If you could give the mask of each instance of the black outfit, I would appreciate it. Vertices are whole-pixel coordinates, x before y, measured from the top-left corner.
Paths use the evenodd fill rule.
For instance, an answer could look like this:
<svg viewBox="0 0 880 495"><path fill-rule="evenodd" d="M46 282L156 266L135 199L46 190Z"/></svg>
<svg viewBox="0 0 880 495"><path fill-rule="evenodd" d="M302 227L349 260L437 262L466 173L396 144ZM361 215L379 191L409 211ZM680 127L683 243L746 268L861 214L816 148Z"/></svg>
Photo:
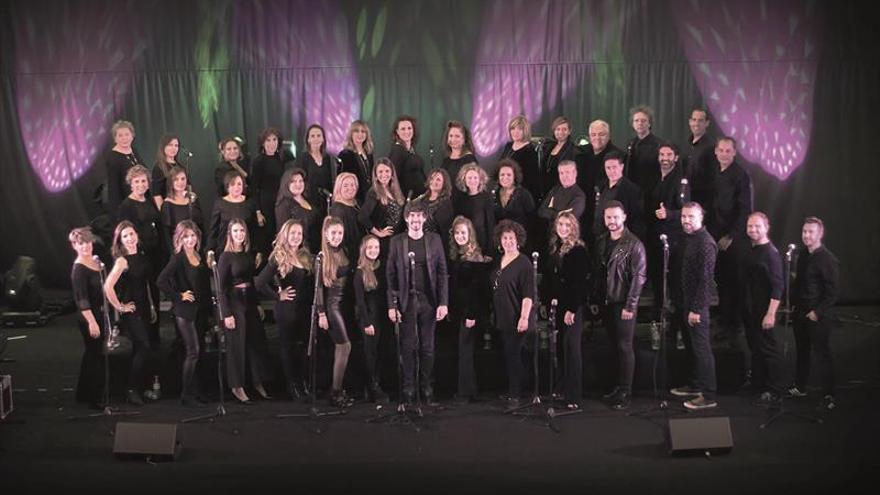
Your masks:
<svg viewBox="0 0 880 495"><path fill-rule="evenodd" d="M561 185L556 185L549 191L538 209L538 217L552 225L555 220L558 213L564 210L571 209L573 214L580 219L585 211L586 203L586 197L583 191L576 184L564 189ZM552 199L554 206L549 206Z"/></svg>
<svg viewBox="0 0 880 495"><path fill-rule="evenodd" d="M424 232L432 232L440 234L444 248L449 245L449 231L453 222L455 213L454 206L451 197L444 198L433 200L428 200L429 192L417 198L426 207L426 218L423 226Z"/></svg>
<svg viewBox="0 0 880 495"><path fill-rule="evenodd" d="M269 261L255 280L256 287L264 295L275 300L273 312L279 333L280 354L282 369L292 395L299 395L301 385L306 383L306 343L309 335L313 286L312 275L304 268L294 267L282 277L275 256L270 256ZM296 292L293 300L280 300L278 290L291 288Z"/></svg>
<svg viewBox="0 0 880 495"><path fill-rule="evenodd" d="M274 205L280 186L280 181L284 171L283 158L280 151L270 156L261 153L251 164L251 185L248 195L255 201L257 209L265 216L266 224L262 229L266 231L265 235L274 229L276 222Z"/></svg>
<svg viewBox="0 0 880 495"><path fill-rule="evenodd" d="M150 192L150 200L154 196L160 196L164 199L168 194L168 178L163 170L161 165L155 164L152 169L151 173ZM172 167L177 166L183 167L186 171L186 167L175 161L174 163L165 163L169 171Z"/></svg>
<svg viewBox="0 0 880 495"><path fill-rule="evenodd" d="M557 299L556 328L564 335L562 341L564 369L562 376L563 391L567 402L580 404L583 393L582 339L584 306L586 301L589 261L586 248L582 245L576 245L563 255L558 250L549 257L549 267L543 271L545 275L542 281L545 304L549 304L552 299ZM566 325L564 321L565 312L572 312L575 316L573 325Z"/></svg>
<svg viewBox="0 0 880 495"><path fill-rule="evenodd" d="M498 158L499 161L505 158L509 158L513 160L520 166L523 176L521 185L528 190L535 201L540 201L544 191L541 181L541 176L538 164L538 155L534 146L529 143L517 150L513 150L513 142L508 142L502 150Z"/></svg>
<svg viewBox="0 0 880 495"><path fill-rule="evenodd" d="M456 186L458 176L461 169L464 166L471 163L478 164L477 158L471 153L467 153L456 159L445 157L442 162L440 168L447 171L453 184L453 195L467 194L460 191Z"/></svg>
<svg viewBox="0 0 880 495"><path fill-rule="evenodd" d="M338 266L336 272L336 279L331 286L326 286L322 281L317 298L317 313L325 313L329 326L328 332L334 344L339 345L347 343L351 340L348 329L348 322L352 321L350 316L351 302L351 286L349 277L352 273L351 262ZM325 255L325 261L330 257Z"/></svg>
<svg viewBox="0 0 880 495"><path fill-rule="evenodd" d="M476 396L477 390L476 373L474 363L475 342L480 326L488 317L489 297L488 284L491 265L489 261L469 261L458 258L449 262L450 287L452 288L450 295L450 321L458 325L458 376L457 395L463 398ZM478 323L467 329L465 319L474 320Z"/></svg>
<svg viewBox="0 0 880 495"><path fill-rule="evenodd" d="M244 387L246 378L246 356L249 363L253 383L258 384L268 379L266 335L263 325L259 318L257 307L257 298L253 284L255 267L254 254L250 252L237 252L225 251L219 256L218 271L220 286L218 290L221 314L224 319L233 315L236 323L233 329L226 328L226 358L228 385L232 388Z"/></svg>
<svg viewBox="0 0 880 495"><path fill-rule="evenodd" d="M344 232L343 242L348 260L356 260L359 256L359 249L361 241L364 235L364 230L359 222L359 208L356 206L352 206L336 201L334 201L330 208L329 214L342 220Z"/></svg>
<svg viewBox="0 0 880 495"><path fill-rule="evenodd" d="M812 253L805 249L799 249L796 268L796 275L792 290L792 302L794 306L794 330L797 348L796 385L800 390L805 390L808 383L811 363L811 353L815 353L816 362L819 368L821 392L825 395L832 395L835 389L832 356L830 345L830 335L834 317L834 305L837 300L839 288L839 261L827 248L821 246ZM810 311L814 311L819 320L814 322L806 317Z"/></svg>
<svg viewBox="0 0 880 495"><path fill-rule="evenodd" d="M371 189L367 194L358 214L358 220L362 229L364 234L371 234L373 228L380 231L387 227L392 227L395 233L400 233L406 228L403 218L403 210L404 206L399 204L392 200L388 200L388 204L383 204L378 198L375 190ZM385 259L391 236L379 237L381 249L380 254L381 259Z"/></svg>
<svg viewBox="0 0 880 495"><path fill-rule="evenodd" d="M709 330L709 309L718 299L714 279L715 264L717 255L717 245L704 227L693 233L684 235L680 247L676 253L671 276L673 299L677 314L675 319L682 327L685 344L692 354L694 360L695 386L707 399L712 400L717 388L714 357L711 346ZM700 323L692 327L688 323L688 312L700 314Z"/></svg>
<svg viewBox="0 0 880 495"><path fill-rule="evenodd" d="M126 175L129 169L138 164L143 165L143 161L140 158L136 150L132 147L132 152L128 154L121 153L112 149L106 154L105 160L107 196L108 200L106 208L107 213L113 218L116 218L117 210L122 202L130 193L130 188L126 181Z"/></svg>
<svg viewBox="0 0 880 495"><path fill-rule="evenodd" d="M616 342L616 355L618 362L618 390L627 395L631 394L635 363L635 356L633 342L639 299L646 279L646 258L644 246L634 234L625 228L620 238L616 241L610 238L610 233L603 234L597 241L594 258L593 281L593 303L605 305L605 326L612 334L612 340ZM620 317L623 309L634 313L633 319L624 320Z"/></svg>
<svg viewBox="0 0 880 495"><path fill-rule="evenodd" d="M401 351L403 359L403 391L407 401L415 393L415 352L419 353L420 367L419 382L424 395L429 398L433 395L432 383L434 355L434 336L436 324L436 308L448 305L448 283L446 259L440 236L432 232L425 232L421 239L412 239L407 232L392 237L386 267L386 273L388 285L387 302L389 308L397 307L402 316L401 329ZM408 252L415 253L415 271L411 273Z"/></svg>
<svg viewBox="0 0 880 495"><path fill-rule="evenodd" d="M424 161L422 157L416 153L415 148L408 150L402 145L398 143L391 144L389 154L389 158L393 164L403 193L407 197L417 197L425 192L425 188L426 176L424 170Z"/></svg>
<svg viewBox="0 0 880 495"><path fill-rule="evenodd" d="M123 200L118 209L117 214L118 221L128 220L133 224L138 234L139 244L147 258L150 265L156 271L152 271L147 285L156 303L159 299L158 288L156 284L157 268L164 265L167 258L160 242L159 229L159 212L148 192L147 197L141 202L128 197ZM159 326L159 318L154 322L149 324L149 338L152 345L157 347L160 341Z"/></svg>
<svg viewBox="0 0 880 495"><path fill-rule="evenodd" d="M327 209L327 195L320 190L322 189L332 193L337 175L337 166L336 162L329 154L325 153L322 156L322 162L319 166L311 154L304 150L296 159L294 167L304 171L306 178L306 189L305 194L312 206L320 209L322 218Z"/></svg>
<svg viewBox="0 0 880 495"><path fill-rule="evenodd" d="M688 178L692 189L692 198L701 204L706 211L711 211L715 179L719 171L719 166L714 151L717 142L714 137L704 134L696 142L691 134L684 149L682 163L685 167L684 172Z"/></svg>
<svg viewBox="0 0 880 495"><path fill-rule="evenodd" d="M493 301L495 312L495 323L502 336L508 377L508 395L512 398L520 398L523 393L523 387L526 380L525 366L522 353L527 344L525 338L529 331L535 331L536 321L535 279L532 264L525 255L521 254L502 269L500 263L494 266L492 275ZM517 324L520 316L522 301L527 298L532 299L533 303L529 318L529 326L526 332L517 332Z"/></svg>
<svg viewBox="0 0 880 495"><path fill-rule="evenodd" d="M457 198L455 204L456 214L461 215L471 220L475 229L476 237L482 252L487 253L492 252L492 234L496 223L493 196L487 191L483 191L473 195L464 193Z"/></svg>
<svg viewBox="0 0 880 495"><path fill-rule="evenodd" d="M129 337L133 345L132 361L127 386L129 390L139 391L145 384L145 369L150 347L149 338L149 330L151 315L151 302L148 292L148 283L152 279L153 269L147 256L141 253L130 255L125 255L128 265L127 269L118 280L116 292L121 303L133 302L135 306L135 312L121 314L119 318L122 329Z"/></svg>
<svg viewBox="0 0 880 495"><path fill-rule="evenodd" d="M368 327L372 326L374 330L374 335L364 335L364 355L369 384L372 390L377 390L380 378L379 357L379 351L380 343L388 328L387 306L386 302L387 294L387 284L384 270L380 267L374 273L378 284L372 289L367 289L364 282L364 274L362 269L358 268L355 273L353 282L356 306L356 316L360 330L363 331Z"/></svg>
<svg viewBox="0 0 880 495"><path fill-rule="evenodd" d="M288 220L293 219L300 221L303 225L304 241L311 253L317 253L320 249L321 231L323 215L320 206L309 202L310 208L306 208L294 199L285 197L281 197L275 205L276 234Z"/></svg>
<svg viewBox="0 0 880 495"><path fill-rule="evenodd" d="M173 246L173 237L176 227L181 221L190 220L194 222L204 234L204 215L198 197L196 200L190 204L177 204L167 200L163 201L160 213L160 222L162 226L160 238L162 238L166 252L171 253L174 251Z"/></svg>
<svg viewBox="0 0 880 495"><path fill-rule="evenodd" d="M652 319L659 320L664 297L662 289L663 271L663 245L659 238L660 235L666 235L670 253L677 247L683 234L680 218L682 206L690 200L690 189L686 183L682 185L683 173L680 165L676 165L666 176L661 178L650 195L644 212L648 219L648 232L644 240L647 250L649 279L653 289L653 312ZM655 212L659 207L662 202L667 213L665 219L658 219Z"/></svg>
<svg viewBox="0 0 880 495"><path fill-rule="evenodd" d="M104 372L104 363L102 354L104 339L106 335L105 321L103 313L103 291L100 272L91 269L81 263L74 263L71 273L71 277L74 301L79 312L78 325L83 341L84 347L76 389L76 401L95 404L100 404L102 399ZM99 327L100 333L98 337L92 338L89 333L87 322L81 313L87 310L91 311Z"/></svg>
<svg viewBox="0 0 880 495"><path fill-rule="evenodd" d="M644 202L642 190L633 182L625 177L621 177L614 186L610 187L607 180L600 186L600 194L595 211L595 218L593 222L593 233L597 238L607 231L604 220L604 208L609 201L616 200L622 203L627 217L625 224L627 228L640 239L645 239Z"/></svg>
<svg viewBox="0 0 880 495"><path fill-rule="evenodd" d="M352 173L357 177L358 181L357 201L360 205L365 201L366 195L372 186L372 175L374 167L374 161L373 154L361 155L354 150L348 149L344 149L337 154L340 162L340 172L347 172Z"/></svg>
<svg viewBox="0 0 880 495"><path fill-rule="evenodd" d="M576 148L573 142L568 138L558 153L554 155L552 151L558 142L550 141L545 144L543 160L543 168L541 176L542 193L545 195L549 192L556 186L559 186L558 167L559 163L566 160L574 160L575 156Z"/></svg>
<svg viewBox="0 0 880 495"><path fill-rule="evenodd" d="M232 171L237 171L228 161L221 161L214 170L214 180L218 198L225 196L227 194L226 187L224 184L226 174ZM248 188L251 183L251 177L249 165L245 159L240 159L236 162L242 170L247 174L243 179L245 188L244 190L244 194L248 194Z"/></svg>
<svg viewBox="0 0 880 495"><path fill-rule="evenodd" d="M659 180L660 176L658 160L661 140L651 132L640 140L636 135L628 144L627 149L626 162L624 172L626 177L628 178L639 187L640 191L647 192L652 191L654 187Z"/></svg>
<svg viewBox="0 0 880 495"><path fill-rule="evenodd" d="M771 298L781 302L784 289L784 284L781 258L773 243L768 243L761 245L753 245L745 257L743 266L742 309L747 341L751 352L751 382L755 387L766 388L778 395L782 393L786 385L782 380L784 361L776 329L763 329L762 322L767 312Z"/></svg>
<svg viewBox="0 0 880 495"><path fill-rule="evenodd" d="M233 219L239 219L244 221L248 229L249 237L252 244L256 244L257 223L256 216L256 204L249 197L240 202L230 202L223 198L218 198L214 203L214 208L212 214L206 245L207 250L211 250L220 251L224 250L227 240L227 234L229 222Z"/></svg>
<svg viewBox="0 0 880 495"><path fill-rule="evenodd" d="M577 183L587 197L586 209L583 219L592 222L596 214L596 206L597 192L601 190L603 183L608 183L604 165L605 156L610 152L622 153L622 151L609 141L603 150L597 153L590 144L578 148L575 158L577 166ZM582 236L592 244L595 239L591 229L582 227Z"/></svg>
<svg viewBox="0 0 880 495"><path fill-rule="evenodd" d="M192 265L184 250L173 255L158 277L158 286L171 300L178 330L185 345L186 353L182 368L182 397L192 397L198 393L198 384L193 380L200 353L200 337L204 332L212 308L209 277L207 265L202 261L196 266ZM193 303L182 299L181 294L190 290L196 299Z"/></svg>
<svg viewBox="0 0 880 495"><path fill-rule="evenodd" d="M506 219L512 220L522 225L527 232L531 232L534 223L536 210L536 204L531 192L524 187L519 186L515 186L513 191L506 205L501 205L501 188L500 187L494 191L494 213L496 222ZM484 249L489 249L490 246Z"/></svg>

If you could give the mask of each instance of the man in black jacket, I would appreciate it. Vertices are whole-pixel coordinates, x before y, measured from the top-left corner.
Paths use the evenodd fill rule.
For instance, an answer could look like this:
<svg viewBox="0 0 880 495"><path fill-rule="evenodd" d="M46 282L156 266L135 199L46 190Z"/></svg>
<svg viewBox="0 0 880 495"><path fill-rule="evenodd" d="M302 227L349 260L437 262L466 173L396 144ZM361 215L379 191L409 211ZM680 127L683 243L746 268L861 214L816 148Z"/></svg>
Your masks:
<svg viewBox="0 0 880 495"><path fill-rule="evenodd" d="M627 217L626 227L641 240L645 237L644 210L644 202L643 191L632 181L624 176L624 161L622 156L614 152L609 152L605 158L605 171L606 179L600 187L600 193L597 199L596 217L593 221L593 230L596 238L607 231L604 222L604 216L605 206L614 199L622 204ZM654 156L654 168L656 169L657 154Z"/></svg>
<svg viewBox="0 0 880 495"><path fill-rule="evenodd" d="M618 361L618 386L604 398L611 400L613 409L624 409L629 406L635 365L635 355L633 347L633 340L639 299L646 277L646 260L644 247L640 240L624 226L626 217L622 203L610 200L605 206L603 212L604 221L608 232L597 239L593 266L593 294L590 310L596 316L599 312L599 304L605 307L604 322L616 344L616 353Z"/></svg>
<svg viewBox="0 0 880 495"><path fill-rule="evenodd" d="M386 268L388 287L388 315L391 320L401 322L401 351L403 359L403 397L399 400L410 405L414 398L416 379L416 367L415 352L419 353L419 369L421 392L425 403L435 406L432 383L434 355L434 338L436 322L445 318L448 311L447 266L440 236L436 233L424 231L425 211L420 201L414 201L409 204L406 212L407 232L394 236L390 242Z"/></svg>
<svg viewBox="0 0 880 495"><path fill-rule="evenodd" d="M673 274L676 314L676 320L686 328L685 344L689 347L694 359L694 386L677 387L671 390L672 394L681 397L693 397L683 404L687 409L698 410L716 407L715 394L717 388L714 357L712 353L709 330L709 308L718 299L713 277L718 246L703 226L704 211L698 202L689 202L684 205L681 212L682 227L685 234L677 256L676 269Z"/></svg>
<svg viewBox="0 0 880 495"><path fill-rule="evenodd" d="M622 151L612 143L609 123L602 120L595 120L589 124L588 133L589 145L578 146L578 152L575 158L577 165L577 183L587 197L584 219L592 221L595 216L595 197L600 188L600 184L606 181L604 165L606 155L610 152L615 152L622 155ZM594 240L591 228L582 228L582 235L588 242L591 247Z"/></svg>
<svg viewBox="0 0 880 495"><path fill-rule="evenodd" d="M689 120L689 126L691 133L683 150L683 158L682 163L685 174L688 178L692 189L692 199L702 205L708 210L712 209L712 199L715 177L718 172L718 166L714 151L716 144L716 139L707 133L710 126L710 120L706 109L698 107L692 110Z"/></svg>

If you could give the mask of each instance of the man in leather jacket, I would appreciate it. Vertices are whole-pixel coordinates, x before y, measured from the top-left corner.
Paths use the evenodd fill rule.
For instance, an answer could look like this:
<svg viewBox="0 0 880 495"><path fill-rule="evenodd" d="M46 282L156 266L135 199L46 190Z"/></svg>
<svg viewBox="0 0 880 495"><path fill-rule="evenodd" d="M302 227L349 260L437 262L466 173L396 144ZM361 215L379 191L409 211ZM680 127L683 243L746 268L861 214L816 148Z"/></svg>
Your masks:
<svg viewBox="0 0 880 495"><path fill-rule="evenodd" d="M608 231L597 240L593 258L593 294L590 307L593 314L598 314L600 303L605 309L604 320L605 326L611 334L611 339L616 342L616 354L618 362L618 384L613 391L605 395L614 409L624 409L629 406L635 365L635 355L633 347L633 340L639 299L646 279L646 258L644 246L640 240L625 227L626 216L623 204L613 199L605 204L603 212L604 222Z"/></svg>

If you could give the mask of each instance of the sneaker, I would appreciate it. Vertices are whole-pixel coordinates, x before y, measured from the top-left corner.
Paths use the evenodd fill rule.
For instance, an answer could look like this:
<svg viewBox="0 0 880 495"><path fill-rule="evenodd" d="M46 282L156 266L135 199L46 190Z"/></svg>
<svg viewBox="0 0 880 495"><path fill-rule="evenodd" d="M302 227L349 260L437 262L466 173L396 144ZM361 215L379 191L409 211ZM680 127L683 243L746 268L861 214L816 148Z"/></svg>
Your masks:
<svg viewBox="0 0 880 495"><path fill-rule="evenodd" d="M683 334L679 332L676 336L676 349L679 350L685 350L685 345L683 339Z"/></svg>
<svg viewBox="0 0 880 495"><path fill-rule="evenodd" d="M834 397L831 395L825 395L822 400L820 406L820 410L830 412L836 408L836 403Z"/></svg>
<svg viewBox="0 0 880 495"><path fill-rule="evenodd" d="M797 386L793 386L787 390L787 394L789 397L796 398L802 398L807 397L807 395L806 391L804 391L800 390Z"/></svg>
<svg viewBox="0 0 880 495"><path fill-rule="evenodd" d="M698 396L690 400L684 402L684 407L691 410L703 410L713 408L717 406L717 402L711 399L707 399L702 395L698 395Z"/></svg>
<svg viewBox="0 0 880 495"><path fill-rule="evenodd" d="M679 397L683 397L700 396L701 392L697 389L690 386L685 386L683 387L679 387L671 389L670 392L671 394Z"/></svg>

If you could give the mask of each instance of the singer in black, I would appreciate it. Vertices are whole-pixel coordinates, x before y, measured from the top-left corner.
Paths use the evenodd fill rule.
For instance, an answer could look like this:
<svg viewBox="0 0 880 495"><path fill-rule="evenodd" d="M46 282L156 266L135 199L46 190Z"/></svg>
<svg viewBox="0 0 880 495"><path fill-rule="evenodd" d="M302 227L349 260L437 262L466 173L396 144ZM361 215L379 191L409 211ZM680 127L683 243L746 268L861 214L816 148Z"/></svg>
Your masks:
<svg viewBox="0 0 880 495"><path fill-rule="evenodd" d="M419 355L419 382L424 402L430 405L435 404L433 391L434 337L436 322L446 317L448 310L448 287L446 257L440 236L436 233L424 231L425 211L422 202L410 202L406 212L407 232L394 236L391 241L386 267L388 285L387 298L389 319L401 322L401 351L403 355L403 403L411 404L414 398L416 384L415 353Z"/></svg>
<svg viewBox="0 0 880 495"><path fill-rule="evenodd" d="M311 253L320 251L321 225L321 211L327 207L321 208L306 197L307 183L305 172L298 168L293 168L286 171L282 177L275 205L276 230L280 231L281 227L290 219L296 220L302 224L305 235L305 243Z"/></svg>
<svg viewBox="0 0 880 495"><path fill-rule="evenodd" d="M129 402L136 405L144 405L140 391L145 384L145 368L149 351L149 335L148 328L151 320L155 320L156 311L148 287L148 282L151 278L153 269L148 259L139 249L139 239L136 229L130 221L123 220L116 227L111 251L114 258L114 264L105 282L104 291L108 301L116 310L119 315L120 325L133 343L133 355L127 385L126 397ZM117 293L117 283L121 290Z"/></svg>
<svg viewBox="0 0 880 495"><path fill-rule="evenodd" d="M531 192L521 185L523 181L523 174L518 163L510 159L502 159L498 164L496 174L497 189L493 191L495 215L495 221L508 219L518 222L528 231L532 229L535 220L536 204Z"/></svg>
<svg viewBox="0 0 880 495"><path fill-rule="evenodd" d="M263 238L271 238L276 224L274 204L284 170L284 159L281 145L283 138L280 131L276 128L268 127L262 131L258 139L260 150L258 155L251 164L251 178L248 196L252 198L257 209L257 215L264 217ZM261 248L266 255L269 250L267 242Z"/></svg>
<svg viewBox="0 0 880 495"><path fill-rule="evenodd" d="M578 218L582 218L586 208L586 196L577 185L577 170L576 163L570 159L560 163L558 167L558 180L559 184L555 186L547 193L538 209L537 215L540 223L539 228L533 230L534 245L539 246L545 245L556 218L560 212L568 211L572 213Z"/></svg>
<svg viewBox="0 0 880 495"><path fill-rule="evenodd" d="M492 195L485 189L489 179L486 173L478 164L472 163L462 167L456 180L456 187L462 193L457 196L453 196L455 205L456 214L464 216L472 222L476 233L476 237L482 251L487 252L491 249L492 231L495 225L494 202Z"/></svg>
<svg viewBox="0 0 880 495"><path fill-rule="evenodd" d="M162 204L169 192L168 187L171 183L171 173L173 168L182 166L177 159L180 148L179 138L175 135L171 134L161 136L151 175L150 191L157 210L161 210Z"/></svg>
<svg viewBox="0 0 880 495"><path fill-rule="evenodd" d="M636 184L623 175L624 171L623 160L621 156L615 153L608 153L605 157L605 167L606 181L600 186L599 195L596 201L596 217L593 222L593 232L596 239L606 231L604 220L605 206L611 201L619 201L623 206L627 219L626 228L642 240L645 236L644 211L644 203L642 192Z"/></svg>
<svg viewBox="0 0 880 495"><path fill-rule="evenodd" d="M523 352L527 332L536 330L536 312L533 308L536 295L535 272L533 265L519 249L526 241L526 233L522 226L509 220L504 220L497 225L494 231L494 239L502 254L491 274L496 327L501 332L508 378L508 389L507 398L509 407L517 407L520 403L526 378Z"/></svg>
<svg viewBox="0 0 880 495"><path fill-rule="evenodd" d="M190 220L200 228L204 225L204 217L199 199L191 190L187 172L183 167L174 166L169 174L168 194L163 201L160 213L160 220L162 227L161 237L163 238L166 252L170 253L174 252L173 238L176 227L181 221Z"/></svg>
<svg viewBox="0 0 880 495"><path fill-rule="evenodd" d="M508 132L510 140L504 147L498 157L499 163L505 159L510 159L517 163L522 170L520 184L528 190L535 202L539 202L542 197L543 189L541 183L541 176L538 165L538 152L531 142L530 123L525 116L520 115L512 119L508 124Z"/></svg>
<svg viewBox="0 0 880 495"><path fill-rule="evenodd" d="M306 171L307 187L306 195L320 209L322 218L326 213L326 204L329 198L327 197L333 189L338 173L336 160L326 152L326 135L321 125L313 124L307 130L305 138L307 145L305 150L297 156L294 167Z"/></svg>
<svg viewBox="0 0 880 495"><path fill-rule="evenodd" d="M582 379L583 374L582 351L583 314L587 296L587 276L589 269L589 260L586 247L581 239L579 221L572 212L562 212L556 218L549 242L549 266L545 268L542 280L544 301L551 306L556 306L556 328L562 333L563 363L562 387L568 410L580 409L583 392Z"/></svg>
<svg viewBox="0 0 880 495"><path fill-rule="evenodd" d="M114 123L111 129L111 135L115 144L105 157L107 199L106 211L115 222L117 211L120 204L130 191L126 178L129 169L136 165L143 165L143 161L132 145L135 135L134 127L131 122L121 120Z"/></svg>
<svg viewBox="0 0 880 495"><path fill-rule="evenodd" d="M373 185L372 181L374 165L374 144L370 128L364 120L356 120L351 123L342 149L338 155L340 166L339 172L347 172L355 174L358 180L358 193L357 200L360 205L364 203L367 193Z"/></svg>
<svg viewBox="0 0 880 495"><path fill-rule="evenodd" d="M382 259L386 255L391 236L402 231L404 223L402 218L405 201L392 163L386 158L381 158L373 169L372 185L358 214L358 221L365 232L378 238L382 246Z"/></svg>
<svg viewBox="0 0 880 495"><path fill-rule="evenodd" d="M775 329L776 315L784 290L782 262L779 253L768 237L770 225L767 216L762 212L753 212L747 220L747 234L751 242L751 248L744 258L742 281L742 309L747 341L751 352L751 385L762 393L758 403L767 404L777 401L784 391L785 385L782 381L784 359Z"/></svg>
<svg viewBox="0 0 880 495"><path fill-rule="evenodd" d="M670 279L676 313L673 320L684 327L685 343L694 360L693 385L674 388L670 391L674 396L692 398L684 403L685 407L692 410L702 410L716 407L715 393L717 388L714 356L712 350L709 328L709 307L717 301L717 292L714 282L715 263L718 249L713 238L703 226L704 211L698 203L690 202L684 205L681 212L681 221L684 234L681 245L676 254Z"/></svg>
<svg viewBox="0 0 880 495"><path fill-rule="evenodd" d="M475 341L481 327L485 327L488 319L489 296L488 285L491 258L483 255L476 238L476 233L472 222L463 216L457 216L453 222L452 231L452 239L449 249L450 299L450 321L458 326L458 381L456 401L460 403L470 403L477 394L477 385L474 358Z"/></svg>
<svg viewBox="0 0 880 495"><path fill-rule="evenodd" d="M388 327L386 298L387 294L387 285L384 268L382 264L381 245L379 238L368 233L361 242L358 263L354 276L354 288L358 326L364 332L364 356L367 374L367 396L370 401L380 403L388 402L388 396L380 387L381 369L379 361L382 341L387 334Z"/></svg>
<svg viewBox="0 0 880 495"><path fill-rule="evenodd" d="M403 192L406 197L417 197L425 192L425 186L426 178L424 170L424 160L417 152L415 148L419 137L416 117L401 115L395 120L391 134L392 143L389 153L389 158L394 165Z"/></svg>
<svg viewBox="0 0 880 495"><path fill-rule="evenodd" d="M247 225L240 219L234 219L229 222L224 250L218 261L218 273L220 285L217 289L226 335L226 359L228 384L234 396L241 404L249 405L253 404L244 390L246 378L246 363L249 364L252 382L257 393L264 398L270 398L263 385L263 380L268 378L267 364L265 360L265 331L258 315L256 295L253 282L256 263L250 247Z"/></svg>
<svg viewBox="0 0 880 495"><path fill-rule="evenodd" d="M446 131L444 135L444 145L446 154L439 168L446 170L450 177L456 180L462 167L471 163L476 164L478 161L473 152L473 145L470 133L463 123L459 121L449 121L446 125ZM460 191L456 190L453 194L454 197L459 195Z"/></svg>
<svg viewBox="0 0 880 495"><path fill-rule="evenodd" d="M229 137L222 140L219 145L221 156L221 161L214 171L214 180L217 191L217 196L221 197L227 194L225 179L230 172L237 172L242 178L243 182L246 186L250 184L250 167L242 153L238 138ZM243 193L247 193L246 189Z"/></svg>
<svg viewBox="0 0 880 495"><path fill-rule="evenodd" d="M589 144L577 147L576 160L578 172L578 186L590 197L587 203L585 219L592 221L595 214L594 192L600 183L606 181L604 165L606 155L610 152L623 153L611 141L611 133L609 124L602 120L595 120L589 124L588 131ZM583 226L588 227L589 223Z"/></svg>
<svg viewBox="0 0 880 495"><path fill-rule="evenodd" d="M228 225L234 219L240 219L244 221L250 232L262 225L261 221L262 217L258 217L256 213L256 202L244 195L244 179L236 170L228 173L225 179L227 194L221 198L217 198L214 203L207 246L207 250L214 250L223 249L228 239ZM263 257L258 251L258 258Z"/></svg>
<svg viewBox="0 0 880 495"><path fill-rule="evenodd" d="M75 395L77 402L87 403L96 409L102 409L103 372L102 346L106 335L102 289L100 272L102 268L100 262L93 254L93 244L96 238L87 226L71 230L68 237L70 243L77 255L71 270L71 278L74 300L79 314L78 325L84 346L84 350L81 360Z"/></svg>
<svg viewBox="0 0 880 495"><path fill-rule="evenodd" d="M313 274L312 256L304 244L304 225L297 220L292 219L285 222L279 231L267 263L255 281L258 291L275 301L273 313L276 321L279 335L280 353L282 369L287 382L287 391L292 399L298 399L306 392L306 377L305 344L308 337Z"/></svg>
<svg viewBox="0 0 880 495"><path fill-rule="evenodd" d="M656 166L659 148L662 141L652 133L653 117L653 110L645 105L638 105L631 110L631 123L636 135L627 145L626 166L626 177L636 185L640 191L646 194L652 191L659 179L659 174ZM627 211L628 215L632 216L634 212Z"/></svg>
<svg viewBox="0 0 880 495"><path fill-rule="evenodd" d="M176 326L184 343L186 352L182 367L181 394L181 403L186 406L197 406L201 404L196 370L199 359L201 337L206 329L212 306L208 268L201 258L200 251L201 232L196 224L189 220L184 220L176 226L174 237L174 253L168 263L158 277L158 286L171 300Z"/></svg>
<svg viewBox="0 0 880 495"><path fill-rule="evenodd" d="M629 407L635 366L635 356L633 342L639 301L646 278L646 257L643 243L624 225L627 217L621 202L611 201L604 206L603 217L607 232L597 239L593 259L593 289L591 301L591 312L597 316L600 304L604 309L603 319L612 339L615 343L616 357L618 366L617 385L605 398L611 401L612 408L620 410Z"/></svg>
<svg viewBox="0 0 880 495"><path fill-rule="evenodd" d="M715 153L716 139L707 132L710 125L708 113L706 109L698 107L692 110L689 120L689 126L691 133L683 150L683 158L684 172L691 185L693 200L703 205L707 210L712 211L712 199L715 179L718 172L718 165Z"/></svg>
<svg viewBox="0 0 880 495"><path fill-rule="evenodd" d="M426 219L423 227L426 232L433 232L440 235L444 246L448 245L450 228L454 217L454 207L452 197L452 182L446 171L438 168L430 172L426 185L427 191L415 199L424 206Z"/></svg>
<svg viewBox="0 0 880 495"><path fill-rule="evenodd" d="M347 256L349 260L356 258L361 240L364 234L364 230L359 221L359 208L356 202L357 186L357 177L350 173L341 173L337 177L333 192L333 202L328 214L341 220L345 229L344 245Z"/></svg>
<svg viewBox="0 0 880 495"><path fill-rule="evenodd" d="M554 119L551 126L555 141L550 141L547 145L542 158L543 168L541 176L542 192L545 199L548 192L556 186L560 184L557 169L564 161L569 161L574 160L575 154L575 147L570 138L572 131L570 121L565 117L561 116Z"/></svg>
<svg viewBox="0 0 880 495"><path fill-rule="evenodd" d="M811 359L815 359L823 397L821 405L824 409L829 411L835 408L834 391L835 386L830 336L835 316L834 307L837 300L839 288L839 260L823 245L824 227L822 220L816 217L807 217L802 228L803 248L797 252L796 275L792 290L792 299L794 315L794 329L797 351L796 377L795 384L789 391L789 395L802 398L806 393L811 365Z"/></svg>

